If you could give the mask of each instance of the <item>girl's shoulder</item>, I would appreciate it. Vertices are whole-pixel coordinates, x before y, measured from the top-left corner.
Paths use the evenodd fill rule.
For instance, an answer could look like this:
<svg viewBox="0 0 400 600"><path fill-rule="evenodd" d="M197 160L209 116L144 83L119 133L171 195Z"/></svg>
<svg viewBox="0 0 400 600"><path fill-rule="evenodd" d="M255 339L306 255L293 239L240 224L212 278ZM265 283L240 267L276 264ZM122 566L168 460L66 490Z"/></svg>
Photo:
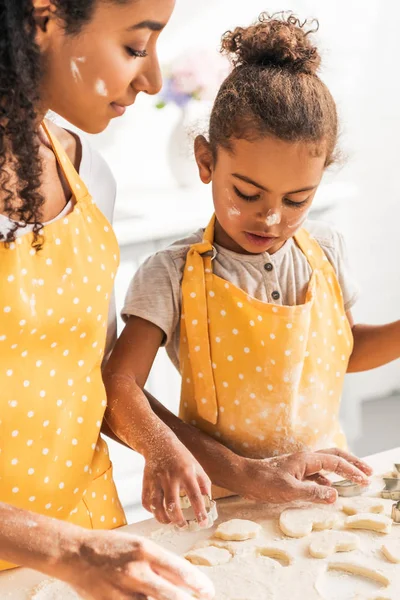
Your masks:
<svg viewBox="0 0 400 600"><path fill-rule="evenodd" d="M303 227L318 243L324 250L340 251L344 241L343 236L336 227L327 222L308 219Z"/></svg>

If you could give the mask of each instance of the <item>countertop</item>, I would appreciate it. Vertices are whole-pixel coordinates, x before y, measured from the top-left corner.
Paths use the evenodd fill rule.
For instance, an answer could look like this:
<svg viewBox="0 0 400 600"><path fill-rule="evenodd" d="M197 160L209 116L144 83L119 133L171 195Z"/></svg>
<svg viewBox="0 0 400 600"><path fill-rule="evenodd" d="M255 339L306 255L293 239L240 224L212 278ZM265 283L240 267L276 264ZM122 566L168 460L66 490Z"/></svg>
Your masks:
<svg viewBox="0 0 400 600"><path fill-rule="evenodd" d="M189 533L175 533L170 527L163 527L152 519L127 526L120 531L147 536L166 548L179 553L187 551L197 542L211 536L213 530ZM0 574L0 600L27 600L29 593L35 585L45 579L42 574L26 569L17 569ZM262 520L272 521L271 517L276 515L278 508L266 505L261 505L245 501L237 497L217 502L220 519L232 518L237 512L244 518L259 518L262 513ZM367 462L374 468L376 474L382 474L393 468L393 464L400 461L400 447L392 450L371 456L366 458ZM382 487L380 481L376 480L373 485L377 486L375 491ZM390 564L381 561L384 567ZM317 559L315 564L320 563ZM370 491L373 495L374 490Z"/></svg>

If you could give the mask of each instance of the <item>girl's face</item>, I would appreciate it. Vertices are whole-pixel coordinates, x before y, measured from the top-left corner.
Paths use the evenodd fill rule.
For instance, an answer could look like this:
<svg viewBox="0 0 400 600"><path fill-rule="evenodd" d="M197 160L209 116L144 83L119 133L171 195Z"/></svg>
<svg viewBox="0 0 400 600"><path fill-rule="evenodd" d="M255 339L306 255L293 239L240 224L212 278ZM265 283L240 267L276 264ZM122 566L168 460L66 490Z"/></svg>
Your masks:
<svg viewBox="0 0 400 600"><path fill-rule="evenodd" d="M289 142L270 137L266 137L257 141L232 140L232 151L219 147L217 160L214 165L209 146L204 138L197 138L195 151L201 178L204 183L212 182L214 206L217 219L216 232L216 242L236 252L255 254L265 252L272 254L281 248L286 241L296 233L306 219L324 171L325 153L315 153L315 146L305 142Z"/></svg>
<svg viewBox="0 0 400 600"><path fill-rule="evenodd" d="M38 27L37 41L42 51L45 69L41 94L44 110L51 109L79 128L90 133L98 133L106 128L111 119L122 115L128 106L134 103L139 91L154 95L160 90L162 83L156 50L156 44L160 33L167 23L174 8L175 0L131 0L121 4L97 0L91 20L75 35L67 34L62 23L52 15L44 32ZM39 5L48 4L42 0L35 0Z"/></svg>

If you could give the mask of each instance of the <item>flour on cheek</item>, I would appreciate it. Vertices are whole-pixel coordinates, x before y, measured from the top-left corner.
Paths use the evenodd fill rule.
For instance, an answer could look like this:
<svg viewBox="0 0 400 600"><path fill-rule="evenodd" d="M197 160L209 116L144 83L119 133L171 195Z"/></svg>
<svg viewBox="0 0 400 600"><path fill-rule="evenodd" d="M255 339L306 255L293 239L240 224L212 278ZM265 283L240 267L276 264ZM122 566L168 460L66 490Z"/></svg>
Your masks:
<svg viewBox="0 0 400 600"><path fill-rule="evenodd" d="M86 61L86 57L79 57L75 58L72 58L70 62L71 71L74 79L77 84L81 81L82 81L82 77L79 65L79 63L83 63Z"/></svg>
<svg viewBox="0 0 400 600"><path fill-rule="evenodd" d="M108 91L106 85L104 81L100 79L96 80L95 89L98 95L105 97L109 96L108 95Z"/></svg>

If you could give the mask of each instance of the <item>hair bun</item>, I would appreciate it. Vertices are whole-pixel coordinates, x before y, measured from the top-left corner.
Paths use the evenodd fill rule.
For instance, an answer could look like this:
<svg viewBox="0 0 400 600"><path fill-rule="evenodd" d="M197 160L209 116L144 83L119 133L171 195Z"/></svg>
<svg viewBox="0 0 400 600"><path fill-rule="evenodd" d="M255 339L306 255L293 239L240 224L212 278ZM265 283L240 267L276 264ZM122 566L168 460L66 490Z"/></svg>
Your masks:
<svg viewBox="0 0 400 600"><path fill-rule="evenodd" d="M246 28L238 27L233 31L226 32L222 39L221 51L228 56L235 67L248 66L274 67L311 74L315 74L319 68L321 60L318 50L310 41L309 34L318 31L318 21L301 21L291 13L279 13L272 15L263 12L256 23Z"/></svg>

